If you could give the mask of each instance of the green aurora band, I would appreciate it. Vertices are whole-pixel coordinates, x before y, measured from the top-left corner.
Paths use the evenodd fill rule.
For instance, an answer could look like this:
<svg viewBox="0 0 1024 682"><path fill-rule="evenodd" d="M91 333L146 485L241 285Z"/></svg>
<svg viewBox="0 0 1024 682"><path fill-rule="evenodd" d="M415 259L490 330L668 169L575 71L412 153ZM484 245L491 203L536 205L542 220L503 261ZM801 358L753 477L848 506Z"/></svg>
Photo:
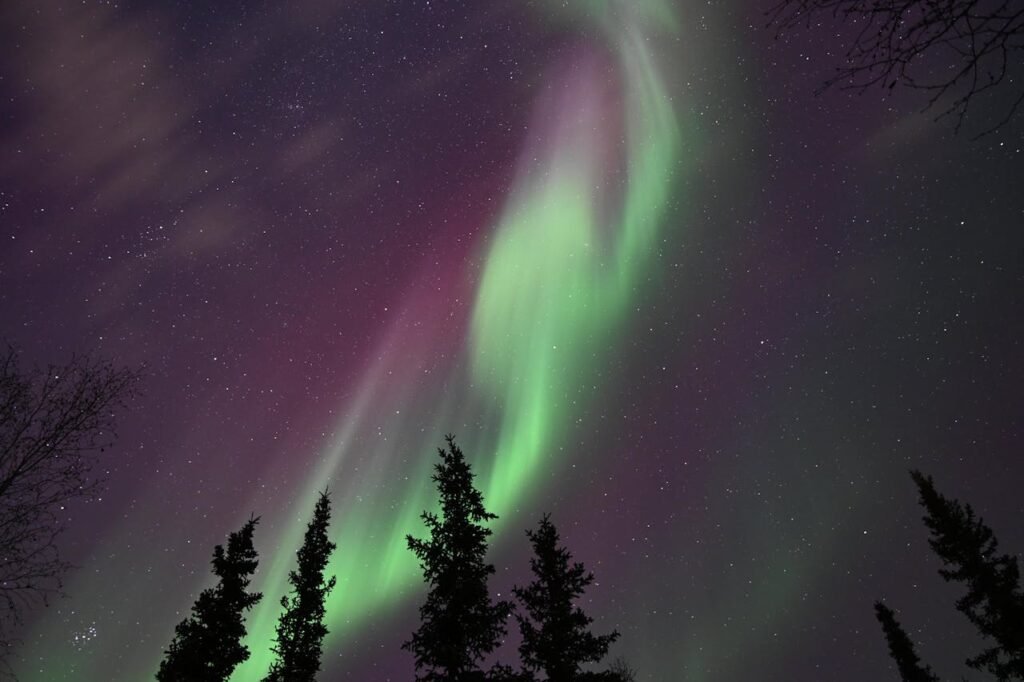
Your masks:
<svg viewBox="0 0 1024 682"><path fill-rule="evenodd" d="M422 533L419 514L434 504L429 477L440 435L463 424L496 425L493 431L460 434L460 442L474 461L488 507L506 523L542 489L541 475L567 463L552 457L564 443L568 426L581 416L603 363L613 354L616 335L653 264L653 248L680 185L685 137L654 55L651 31L675 33L678 25L668 3L652 0L550 3L550 19L572 21L605 38L620 81L623 130L607 124L597 75L580 84L567 77L559 85L584 89L582 98L559 115L552 146L524 163L485 251L465 347L467 354L450 374L423 388L427 354L411 359L402 349L397 327L366 374L319 464L286 508L308 515L320 490L329 485L334 493L333 536L339 547L329 568L339 581L327 604L329 635L324 651L345 650L362 626L416 594L420 571L403 538ZM268 512L257 532L257 548L264 552L256 587L265 597L248 619L250 659L236 670L232 682L257 682L268 671L280 596L287 592L287 577L305 528L306 518L274 519ZM620 146L622 173L608 172L608 157L599 150L611 140ZM125 671L124 681L153 677L161 655L156 649L146 669ZM98 663L84 660L74 672L82 679L98 679ZM184 614L209 577L200 571L200 582L179 611ZM40 670L26 672L25 679L46 682L51 676ZM254 492L251 508L266 509L266 499ZM367 443L371 431L396 435ZM48 660L40 645L34 659ZM621 197L609 208L608 196Z"/></svg>
<svg viewBox="0 0 1024 682"><path fill-rule="evenodd" d="M472 313L469 362L474 402L495 405L501 422L492 444L463 439L470 456L493 458L476 464L488 508L506 521L536 488L545 458L582 407L564 396L593 381L594 368L605 358L610 334L623 320L642 274L651 266L650 248L662 226L676 180L683 142L675 112L643 33L636 27L616 31L615 48L625 88L627 177L618 216L608 222L596 210L608 188L603 183L595 121L600 112L585 110L579 120L568 121L546 159L520 175L489 246ZM339 578L328 604L329 647L338 647L362 622L408 596L419 581L418 566L403 542L407 533L420 534L419 513L433 504L429 483L430 457L441 433L451 429L457 409L450 405L434 406L434 427L408 446L423 459L403 494L377 498L402 500L402 505L356 504L348 497L336 495L335 538L339 548L329 570ZM270 664L269 646L278 614L276 595L285 593L292 553L278 551L260 588L268 595L250 620L251 659L237 670L233 682L260 680ZM347 443L366 417L367 396L363 390L336 443L300 499L300 509L312 509L318 491L337 476ZM398 446L389 447L397 452L374 454L381 467L365 474L357 488L374 490L386 480L385 464L398 456ZM276 545L298 548L304 524L296 521ZM388 409L399 421L410 405ZM600 18L614 23L611 4Z"/></svg>
<svg viewBox="0 0 1024 682"><path fill-rule="evenodd" d="M466 438L467 452L494 459L477 463L488 508L506 520L536 487L542 464L580 408L564 396L593 381L594 368L604 359L610 334L624 318L642 273L651 266L650 247L662 227L676 181L683 143L677 118L643 32L634 22L616 30L613 41L624 86L627 178L617 217L603 220L597 208L609 187L603 186L604 169L599 167L597 111L585 110L579 120L568 120L545 160L521 173L487 252L472 313L469 363L474 402L495 405L501 416L495 442L488 445ZM338 587L328 600L329 647L340 647L359 625L410 594L419 581L418 566L403 542L407 533L420 534L419 513L433 504L429 483L430 457L441 433L450 429L457 407L433 405L433 427L406 445L395 444L372 456L379 466L363 473L355 489L374 490L388 485L389 466L405 447L422 456L403 494L378 496L372 505L336 494L335 539L339 548L329 570L338 577ZM254 682L262 677L270 664L269 648L278 614L277 596L284 593L293 554L277 551L260 586L266 596L249 621L251 659L237 669L233 682ZM318 491L338 476L348 443L364 423L376 382L371 380L356 402L322 466L311 478L297 508L312 509ZM619 20L610 2L585 6L585 14L610 28ZM305 522L297 520L274 545L298 548ZM406 413L430 409L407 395L403 405L388 407L398 423ZM667 4L643 3L653 16L670 16ZM384 362L368 374L377 377L388 368ZM385 504L386 498L403 500L400 505Z"/></svg>

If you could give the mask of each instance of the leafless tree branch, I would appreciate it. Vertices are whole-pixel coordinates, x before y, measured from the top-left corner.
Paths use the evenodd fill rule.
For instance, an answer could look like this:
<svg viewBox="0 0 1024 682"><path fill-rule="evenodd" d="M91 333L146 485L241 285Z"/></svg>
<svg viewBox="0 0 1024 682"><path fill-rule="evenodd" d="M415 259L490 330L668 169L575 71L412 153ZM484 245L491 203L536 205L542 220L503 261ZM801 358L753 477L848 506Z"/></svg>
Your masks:
<svg viewBox="0 0 1024 682"><path fill-rule="evenodd" d="M1012 74L1024 47L1024 0L780 0L767 11L769 23L781 35L801 27L809 28L825 18L852 28L843 64L818 90L834 87L862 91L875 87L890 89L900 85L925 91L928 95L926 109L938 107L937 119L953 117L958 133L980 96L997 89L1010 90L1013 94L1004 116L984 130L979 136L993 132L1010 121L1024 102L1024 84Z"/></svg>
<svg viewBox="0 0 1024 682"><path fill-rule="evenodd" d="M61 593L62 577L69 565L60 556L57 541L63 527L63 511L74 500L90 499L97 493L103 479L92 472L97 455L114 442L116 414L136 395L139 371L119 368L85 356L75 356L66 365L22 370L15 349L8 347L0 353L0 666L13 641L13 629L20 623L25 609ZM10 668L0 667L0 676L10 675Z"/></svg>

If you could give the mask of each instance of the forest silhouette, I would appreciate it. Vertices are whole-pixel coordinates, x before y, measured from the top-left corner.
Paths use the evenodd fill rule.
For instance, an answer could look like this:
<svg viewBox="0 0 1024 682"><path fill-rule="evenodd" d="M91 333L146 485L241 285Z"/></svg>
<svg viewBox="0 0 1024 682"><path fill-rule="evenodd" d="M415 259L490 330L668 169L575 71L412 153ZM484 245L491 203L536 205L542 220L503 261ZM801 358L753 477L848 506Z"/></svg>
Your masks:
<svg viewBox="0 0 1024 682"><path fill-rule="evenodd" d="M420 517L427 531L427 538L407 537L407 546L419 561L428 593L419 609L420 625L401 647L413 653L417 682L633 682L636 673L619 658L603 670L583 670L583 665L600 663L620 633L593 634L589 627L593 620L577 604L595 577L579 562L573 561L548 513L526 535L534 550L531 583L512 589L517 601L492 601L488 582L495 569L486 556L492 531L487 525L498 517L485 509L482 493L475 487L473 470L452 435L448 435L431 478L438 492L438 512L424 511ZM259 519L254 517L229 537L226 550L220 544L215 548L212 563L217 585L202 592L189 615L178 625L156 678L160 682L210 682L227 680L236 666L249 658L244 618L263 596L247 589L258 562L252 536ZM293 592L280 600L283 610L278 624L274 660L264 682L312 682L320 669L321 644L328 631L324 621L326 596L335 588L335 578L324 575L335 544L329 540L330 500L326 490L319 497L297 558L299 567L288 575ZM499 661L484 667L504 642L509 620L514 617L521 633L519 669Z"/></svg>
<svg viewBox="0 0 1024 682"><path fill-rule="evenodd" d="M530 583L512 588L513 600L493 600L488 581L496 570L487 557L495 515L487 510L470 464L453 436L448 435L431 478L437 490L437 509L420 514L426 537L406 536L407 547L418 559L426 589L418 626L401 646L413 655L416 682L633 682L637 673L621 659L599 668L621 633L591 633L592 620L578 604L595 577L565 547L550 514L543 514L536 527L525 532L533 551ZM82 356L59 368L21 370L13 350L0 363L0 532L5 532L6 558L0 564L5 576L21 571L44 579L10 581L4 643L21 604L57 591L64 564L56 554L53 507L71 497L88 495L87 477L94 455L111 442L114 425L109 409L124 405L134 393L137 375ZM1024 681L1024 600L1017 557L1000 552L995 534L971 506L940 494L930 476L911 470L931 548L941 562L940 577L965 588L954 607L974 626L984 643L984 650L966 653L965 666L999 681ZM160 682L225 682L250 655L246 642L246 616L264 597L249 588L260 561L253 540L260 518L253 516L213 551L211 566L217 583L201 592L189 613L176 627L155 678ZM288 581L291 591L280 597L281 610L265 682L314 682L320 672L327 596L336 588L336 577L326 575L335 545L330 535L331 501L327 490L319 495ZM934 682L942 678L920 656L892 607L878 600L873 607L898 674L904 682ZM511 620L519 626L518 666L500 660ZM34 485L59 492L44 499L30 494ZM59 443L59 452L45 444Z"/></svg>
<svg viewBox="0 0 1024 682"><path fill-rule="evenodd" d="M413 654L416 682L635 682L636 672L620 658L603 670L584 669L601 663L621 633L595 634L589 630L593 620L577 604L595 577L579 562L573 561L548 513L526 534L533 550L531 583L513 588L514 601L492 600L488 582L496 568L486 559L494 514L487 511L469 463L453 437L448 435L431 478L438 492L438 512L425 511L420 515L428 536L406 538L408 548L418 558L427 592L419 610L420 624L402 647ZM1016 557L999 553L997 538L971 506L941 495L930 476L911 470L930 536L929 545L944 565L939 574L946 580L963 584L967 591L954 605L974 625L986 643L986 649L966 659L966 665L999 681L1024 680L1024 599ZM212 564L220 582L200 595L190 616L180 623L157 677L159 682L222 681L250 654L244 644L244 615L262 596L245 590L257 563L251 538L258 519L253 518L229 537L227 551L217 545ZM299 568L288 576L294 593L282 599L274 663L264 682L313 682L320 667L321 643L328 630L324 623L324 598L335 586L335 579L324 575L334 544L329 540L330 504L326 491L318 501L298 555ZM878 600L873 607L902 682L938 682L941 678L918 656L914 643L890 607ZM515 618L521 637L518 668L502 662L488 664L504 643L509 620Z"/></svg>

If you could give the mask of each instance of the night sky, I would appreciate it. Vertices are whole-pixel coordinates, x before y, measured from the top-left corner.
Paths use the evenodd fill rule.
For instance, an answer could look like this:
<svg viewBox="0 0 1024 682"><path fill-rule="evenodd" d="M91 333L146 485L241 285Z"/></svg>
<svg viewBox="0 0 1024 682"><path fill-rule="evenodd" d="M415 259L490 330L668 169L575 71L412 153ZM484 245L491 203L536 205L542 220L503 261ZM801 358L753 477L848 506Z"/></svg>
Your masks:
<svg viewBox="0 0 1024 682"><path fill-rule="evenodd" d="M252 657L231 679L256 682L266 671L278 602L318 491L332 490L338 585L329 602L323 680L412 680L413 658L399 647L415 626L424 588L403 535L424 533L417 515L433 503L429 474L446 432L455 433L498 520L492 550L496 594L528 579L527 529L549 510L567 545L598 576L584 603L598 630L622 632L609 657L624 656L646 681L896 680L871 603L886 598L937 673L958 678L980 646L952 604L961 591L938 576L907 469L931 472L940 491L974 504L1010 553L1024 552L1021 439L1024 435L1024 142L1020 119L980 140L923 110L920 92L813 92L839 62L834 29L828 22L776 38L765 26L765 3L650 0L307 0L283 3L13 0L0 7L0 332L31 363L61 362L82 351L143 368L142 397L120 419L120 439L98 462L108 481L103 499L67 507L62 552L76 565L65 584L68 597L29 614L13 664L25 682L150 680L178 622L211 579L211 549L255 512L263 602L248 618ZM514 635L499 659L517 663Z"/></svg>

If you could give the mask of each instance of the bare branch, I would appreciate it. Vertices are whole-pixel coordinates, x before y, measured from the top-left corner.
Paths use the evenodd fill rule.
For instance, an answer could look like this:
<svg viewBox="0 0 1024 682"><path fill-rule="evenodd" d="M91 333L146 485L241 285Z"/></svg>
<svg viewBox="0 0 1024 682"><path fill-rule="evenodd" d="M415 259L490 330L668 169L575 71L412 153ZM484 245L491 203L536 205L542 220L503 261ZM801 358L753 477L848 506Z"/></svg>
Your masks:
<svg viewBox="0 0 1024 682"><path fill-rule="evenodd" d="M980 97L1004 91L1009 92L1006 114L977 136L988 134L1008 123L1017 111L1024 96L1024 87L1013 72L1020 65L1018 53L1024 49L1024 3L1020 0L780 0L767 11L769 25L775 28L777 36L801 28L809 28L824 19L851 27L851 37L847 43L844 62L817 92L834 87L861 92L876 86L889 91L898 85L925 91L927 95L926 109L938 107L937 120L949 117L955 119L954 129L959 132Z"/></svg>
<svg viewBox="0 0 1024 682"><path fill-rule="evenodd" d="M12 630L20 623L24 610L61 593L63 575L69 566L59 555L57 539L62 530L62 512L73 501L93 498L103 480L92 473L96 456L114 442L116 415L136 394L139 371L116 368L108 363L81 356L73 357L66 365L21 370L16 351L8 346L0 358L0 677L11 674L4 662L12 642Z"/></svg>

